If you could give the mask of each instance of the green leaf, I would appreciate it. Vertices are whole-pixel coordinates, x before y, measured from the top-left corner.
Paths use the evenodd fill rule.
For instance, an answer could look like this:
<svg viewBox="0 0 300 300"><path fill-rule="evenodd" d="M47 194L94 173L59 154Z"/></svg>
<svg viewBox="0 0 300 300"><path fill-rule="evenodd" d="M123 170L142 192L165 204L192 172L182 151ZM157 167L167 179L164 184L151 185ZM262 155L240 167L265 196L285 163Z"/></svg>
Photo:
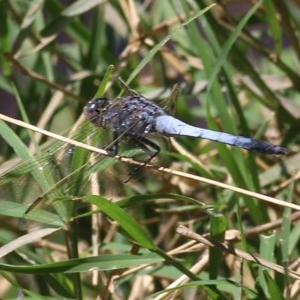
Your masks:
<svg viewBox="0 0 300 300"><path fill-rule="evenodd" d="M90 10L96 6L106 2L106 0L91 0L87 1L83 0L78 0L76 1L63 11L61 15L67 17L72 17L83 14L84 13Z"/></svg>
<svg viewBox="0 0 300 300"><path fill-rule="evenodd" d="M3 138L14 150L16 154L24 160L28 160L32 158L31 154L29 152L27 147L11 128L3 121L0 118L0 134Z"/></svg>
<svg viewBox="0 0 300 300"><path fill-rule="evenodd" d="M38 230L24 235L16 239L11 242L4 245L5 246L0 247L0 258L1 258L10 253L25 245L27 245L33 242L36 242L49 235L59 230L60 229L54 228L44 228L39 230Z"/></svg>
<svg viewBox="0 0 300 300"><path fill-rule="evenodd" d="M155 55L158 51L160 51L165 44L170 40L171 40L173 36L176 36L177 32L181 30L191 22L198 18L199 17L204 14L214 6L216 4L212 4L206 8L200 11L199 11L194 15L188 19L188 20L181 24L168 35L153 47L146 56L142 59L138 65L129 77L126 82L128 84L134 79L149 62Z"/></svg>
<svg viewBox="0 0 300 300"><path fill-rule="evenodd" d="M25 215L26 212L28 208L28 204L25 204L21 203L2 200L0 200L0 215L5 216L13 217L21 219L23 219L23 221L30 220L34 221L35 222L43 224L47 224L49 226L59 227L63 227L65 225L61 218L56 214L54 213L49 212L49 211L36 208L29 213Z"/></svg>
<svg viewBox="0 0 300 300"><path fill-rule="evenodd" d="M218 57L217 61L209 77L207 91L207 98L209 94L212 86L224 63L226 58L232 47L237 40L241 32L242 31L249 20L261 5L263 1L264 0L259 0L256 4L252 6L239 23L229 37L225 43L222 48L222 50Z"/></svg>
<svg viewBox="0 0 300 300"><path fill-rule="evenodd" d="M134 241L136 243L150 250L155 250L156 248L151 237L149 235L140 225L122 209L116 204L102 197L98 196L86 196L85 199L88 202L98 207L100 211L104 213L112 219L116 221L119 225Z"/></svg>
<svg viewBox="0 0 300 300"><path fill-rule="evenodd" d="M264 4L265 8L266 18L269 24L270 29L275 44L276 54L278 57L281 53L282 49L282 28L281 19L277 16L277 12L275 8L272 0L264 0Z"/></svg>
<svg viewBox="0 0 300 300"><path fill-rule="evenodd" d="M94 270L115 270L127 268L142 265L149 264L153 264L157 263L162 262L163 259L154 253L146 254L132 255L128 254L106 255L88 258L73 259L66 261L28 266L17 266L6 264L0 264L0 270L21 273L35 274L54 273L71 273L88 272Z"/></svg>
<svg viewBox="0 0 300 300"><path fill-rule="evenodd" d="M265 259L269 261L274 261L274 252L276 240L276 236L277 235L273 234L269 236L260 236L260 257ZM259 272L258 281L260 285L266 296L266 297L270 297L269 292L267 286L266 278L265 273L266 275L267 271L265 267L259 266Z"/></svg>
<svg viewBox="0 0 300 300"><path fill-rule="evenodd" d="M268 272L269 271L264 270L263 272L266 280L267 285L267 289L269 293L269 299L275 299L282 300L287 299L283 297L283 293L277 283L275 279L272 278Z"/></svg>
<svg viewBox="0 0 300 300"><path fill-rule="evenodd" d="M223 215L219 213L215 213L211 212L211 219L210 217L211 223L210 235L213 240L214 240L222 242L224 238L226 229L227 229L227 221L224 215ZM216 279L218 274L220 265L223 259L223 254L221 250L217 248L213 247L209 248L209 269L210 279Z"/></svg>

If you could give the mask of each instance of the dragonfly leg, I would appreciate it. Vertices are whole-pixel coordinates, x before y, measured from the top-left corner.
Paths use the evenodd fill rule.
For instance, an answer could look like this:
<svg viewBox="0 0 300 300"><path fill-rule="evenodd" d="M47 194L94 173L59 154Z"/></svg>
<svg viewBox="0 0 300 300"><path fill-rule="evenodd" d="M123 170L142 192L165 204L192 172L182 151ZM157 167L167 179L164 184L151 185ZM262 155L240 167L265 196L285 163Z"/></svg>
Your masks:
<svg viewBox="0 0 300 300"><path fill-rule="evenodd" d="M154 157L158 155L160 151L160 147L156 144L146 138L142 137L136 137L138 138L133 137L132 139L134 143L144 151L149 157L149 159L145 161L145 163L149 163ZM150 146L154 151L149 149Z"/></svg>
<svg viewBox="0 0 300 300"><path fill-rule="evenodd" d="M143 137L136 137L132 136L131 139L134 143L146 153L149 157L147 160L145 160L143 164L135 168L134 169L129 175L129 178L125 180L125 183L129 182L130 180L139 169L143 167L148 163L156 156L158 155L160 151L160 147L151 141ZM154 151L149 149L149 147L153 148L155 150Z"/></svg>
<svg viewBox="0 0 300 300"><path fill-rule="evenodd" d="M117 132L113 132L113 141L110 145L105 148L105 149L111 157L112 156L116 156L118 154L118 150L119 134Z"/></svg>

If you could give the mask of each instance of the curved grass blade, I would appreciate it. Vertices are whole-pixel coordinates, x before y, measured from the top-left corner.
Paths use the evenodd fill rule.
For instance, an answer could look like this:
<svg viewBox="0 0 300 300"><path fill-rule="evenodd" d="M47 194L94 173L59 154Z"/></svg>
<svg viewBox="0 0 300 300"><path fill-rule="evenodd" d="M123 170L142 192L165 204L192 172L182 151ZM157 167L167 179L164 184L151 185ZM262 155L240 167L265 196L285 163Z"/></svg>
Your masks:
<svg viewBox="0 0 300 300"><path fill-rule="evenodd" d="M162 258L153 253L149 253L145 254L133 255L127 254L109 255L87 258L75 259L71 259L67 261L58 262L54 263L43 264L28 266L18 266L6 264L0 264L0 270L5 271L9 271L19 273L41 274L54 273L63 273L61 272L70 273L87 272L94 269L99 270L114 270L141 265L157 263L162 262Z"/></svg>
<svg viewBox="0 0 300 300"><path fill-rule="evenodd" d="M161 50L164 45L170 40L171 40L174 35L176 35L177 31L181 30L191 22L198 18L199 17L204 14L214 6L216 4L212 4L210 5L204 9L196 13L195 15L191 16L188 20L181 24L180 24L168 35L152 48L146 56L142 59L138 65L131 74L129 78L127 79L126 83L129 84L141 71L149 62L154 56L157 52Z"/></svg>

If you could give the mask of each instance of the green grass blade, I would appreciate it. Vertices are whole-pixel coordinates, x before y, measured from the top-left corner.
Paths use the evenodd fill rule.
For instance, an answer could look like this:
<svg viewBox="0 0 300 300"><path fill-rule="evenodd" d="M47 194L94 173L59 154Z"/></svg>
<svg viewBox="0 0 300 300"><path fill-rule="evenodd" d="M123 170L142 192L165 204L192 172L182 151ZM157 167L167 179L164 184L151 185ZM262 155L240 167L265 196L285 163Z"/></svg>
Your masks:
<svg viewBox="0 0 300 300"><path fill-rule="evenodd" d="M122 229L126 231L126 232L135 242L148 249L153 250L157 248L153 243L152 239L144 229L132 218L122 209L118 205L113 203L102 197L98 196L86 196L85 199L88 202L98 207L101 211L114 220L118 222Z"/></svg>
<svg viewBox="0 0 300 300"><path fill-rule="evenodd" d="M138 65L129 77L126 82L128 84L140 73L149 62L155 55L157 52L161 50L163 46L177 34L177 32L181 30L190 23L199 17L204 14L214 6L214 3L206 8L198 12L193 16L188 19L188 20L181 24L176 28L168 35L153 47L146 56L142 59Z"/></svg>

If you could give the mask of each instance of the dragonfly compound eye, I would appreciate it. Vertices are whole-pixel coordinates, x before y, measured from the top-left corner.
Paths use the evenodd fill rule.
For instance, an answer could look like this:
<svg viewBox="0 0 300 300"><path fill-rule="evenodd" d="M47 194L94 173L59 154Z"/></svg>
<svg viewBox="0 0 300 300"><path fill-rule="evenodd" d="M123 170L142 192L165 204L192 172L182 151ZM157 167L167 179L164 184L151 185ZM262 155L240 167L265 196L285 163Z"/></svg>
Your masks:
<svg viewBox="0 0 300 300"><path fill-rule="evenodd" d="M84 109L86 113L91 114L95 113L99 113L109 105L109 102L107 98L103 97L98 97L100 98L97 98L88 102Z"/></svg>
<svg viewBox="0 0 300 300"><path fill-rule="evenodd" d="M91 121L95 124L101 122L100 120L102 120L102 114L107 108L110 104L109 100L105 97L98 97L88 102L84 108L84 113L87 119Z"/></svg>
<svg viewBox="0 0 300 300"><path fill-rule="evenodd" d="M93 100L88 103L90 103L94 104L95 108L95 110L97 110L99 112L104 109L109 105L109 100L105 97L98 97Z"/></svg>

